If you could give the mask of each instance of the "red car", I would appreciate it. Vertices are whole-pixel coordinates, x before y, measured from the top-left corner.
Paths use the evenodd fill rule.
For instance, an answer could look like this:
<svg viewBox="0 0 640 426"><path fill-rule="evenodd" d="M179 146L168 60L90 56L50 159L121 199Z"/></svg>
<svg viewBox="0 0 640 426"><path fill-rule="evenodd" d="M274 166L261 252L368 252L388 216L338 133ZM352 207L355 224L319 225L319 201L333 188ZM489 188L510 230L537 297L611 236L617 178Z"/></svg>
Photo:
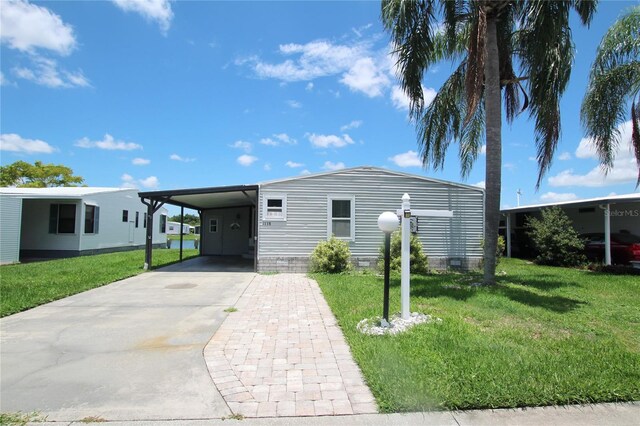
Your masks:
<svg viewBox="0 0 640 426"><path fill-rule="evenodd" d="M640 261L640 237L632 234L624 233L611 233L611 255L613 264L627 264L631 261ZM585 249L587 258L592 261L603 261L605 257L605 240L604 233L589 233L581 236L586 240Z"/></svg>

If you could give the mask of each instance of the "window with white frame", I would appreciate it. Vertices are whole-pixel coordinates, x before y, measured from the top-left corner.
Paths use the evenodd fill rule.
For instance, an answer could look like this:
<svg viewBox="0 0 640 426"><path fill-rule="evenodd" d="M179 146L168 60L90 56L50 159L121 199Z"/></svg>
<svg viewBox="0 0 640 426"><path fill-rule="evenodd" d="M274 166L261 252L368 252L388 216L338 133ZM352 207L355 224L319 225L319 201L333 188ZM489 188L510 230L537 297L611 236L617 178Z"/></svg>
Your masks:
<svg viewBox="0 0 640 426"><path fill-rule="evenodd" d="M334 235L337 239L351 240L355 240L355 197L351 196L329 196L328 199L328 224L327 224L328 236Z"/></svg>
<svg viewBox="0 0 640 426"><path fill-rule="evenodd" d="M217 233L218 231L218 219L210 219L209 224L209 232L212 233Z"/></svg>
<svg viewBox="0 0 640 426"><path fill-rule="evenodd" d="M263 211L263 220L278 220L285 221L286 219L287 200L286 195L280 194L264 194Z"/></svg>

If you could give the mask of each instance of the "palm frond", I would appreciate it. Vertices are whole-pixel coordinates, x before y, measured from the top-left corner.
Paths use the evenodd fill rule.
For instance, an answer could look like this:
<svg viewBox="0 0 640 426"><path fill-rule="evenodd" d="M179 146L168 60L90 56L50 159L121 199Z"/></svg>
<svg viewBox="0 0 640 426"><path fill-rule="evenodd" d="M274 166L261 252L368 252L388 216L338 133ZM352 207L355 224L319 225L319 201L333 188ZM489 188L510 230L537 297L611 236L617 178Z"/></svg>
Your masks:
<svg viewBox="0 0 640 426"><path fill-rule="evenodd" d="M631 111L632 123L632 145L633 147L637 165L639 170L638 177L636 184L636 189L640 184L640 104L636 105L635 100L632 103Z"/></svg>
<svg viewBox="0 0 640 426"><path fill-rule="evenodd" d="M461 174L463 179L469 178L468 177L485 141L485 117L484 102L480 102L475 112L467 124L462 129L459 144L459 157L461 165Z"/></svg>
<svg viewBox="0 0 640 426"><path fill-rule="evenodd" d="M640 6L636 6L612 25L603 38L597 50L596 56L591 73L591 77L622 64L635 60L640 56Z"/></svg>
<svg viewBox="0 0 640 426"><path fill-rule="evenodd" d="M640 79L640 62L635 61L628 64L618 66L603 73L595 75L591 80L581 107L581 120L586 130L587 137L592 138L600 160L606 171L610 170L613 163L613 156L618 145L620 136L618 128L618 124L624 121L626 117L626 100L636 84Z"/></svg>

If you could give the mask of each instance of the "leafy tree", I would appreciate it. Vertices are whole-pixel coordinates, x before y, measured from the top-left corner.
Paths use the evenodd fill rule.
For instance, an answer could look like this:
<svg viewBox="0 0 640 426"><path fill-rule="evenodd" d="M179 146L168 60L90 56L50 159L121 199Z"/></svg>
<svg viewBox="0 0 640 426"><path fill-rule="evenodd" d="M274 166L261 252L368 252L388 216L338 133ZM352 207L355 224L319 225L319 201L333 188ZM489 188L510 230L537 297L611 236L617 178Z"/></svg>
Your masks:
<svg viewBox="0 0 640 426"><path fill-rule="evenodd" d="M592 66L588 89L582 104L581 118L588 137L592 138L601 162L607 171L611 169L616 149L620 141L618 126L627 116L624 109L631 99L632 144L639 171L636 186L640 185L640 103L637 103L640 90L640 6L634 6L610 28L603 38L598 48L596 58Z"/></svg>
<svg viewBox="0 0 640 426"><path fill-rule="evenodd" d="M184 223L189 225L194 226L200 225L200 219L198 215L192 214L184 214ZM180 214L169 217L168 220L171 221L180 223Z"/></svg>
<svg viewBox="0 0 640 426"><path fill-rule="evenodd" d="M22 161L18 161L6 166L0 166L0 186L5 187L13 186L20 187L42 188L47 187L68 187L81 185L84 181L83 177L73 175L73 169L62 165L47 164L37 161L33 164Z"/></svg>
<svg viewBox="0 0 640 426"><path fill-rule="evenodd" d="M458 142L462 176L467 177L482 147L486 142L486 175L484 273L484 284L495 284L496 252L500 214L502 95L507 122L511 122L520 111L528 110L535 123L535 139L539 169L538 185L550 167L560 134L560 98L568 83L574 55L569 19L571 8L577 12L583 24L590 23L596 7L596 1L579 0L557 1L534 0L488 1L460 0L451 1L439 0L382 0L382 22L391 35L397 57L398 74L402 87L410 100L410 114L416 125L423 165L438 169L444 166L445 154L452 140ZM450 60L456 66L430 105L425 106L422 85L423 77L429 67L443 60Z"/></svg>
<svg viewBox="0 0 640 426"><path fill-rule="evenodd" d="M536 264L558 266L576 266L586 262L586 257L584 253L585 242L573 227L572 222L561 208L555 206L550 208L542 209L540 219L533 217L528 218L526 225L528 234L532 241L537 254L534 260Z"/></svg>

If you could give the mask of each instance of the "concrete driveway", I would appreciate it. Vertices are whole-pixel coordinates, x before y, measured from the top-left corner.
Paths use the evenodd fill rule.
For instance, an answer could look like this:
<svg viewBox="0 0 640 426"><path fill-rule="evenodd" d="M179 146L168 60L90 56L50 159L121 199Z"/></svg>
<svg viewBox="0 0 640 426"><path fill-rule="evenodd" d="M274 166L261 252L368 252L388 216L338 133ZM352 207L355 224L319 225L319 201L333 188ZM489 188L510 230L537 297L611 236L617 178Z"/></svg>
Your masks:
<svg viewBox="0 0 640 426"><path fill-rule="evenodd" d="M65 421L96 417L112 420L134 420L217 418L231 414L229 409L213 383L203 357L203 349L227 315L223 310L234 305L256 274L248 272L227 272L235 268L228 265L217 269L205 258L197 258L178 265L147 273L29 310L0 320L0 412L39 412L51 421Z"/></svg>

